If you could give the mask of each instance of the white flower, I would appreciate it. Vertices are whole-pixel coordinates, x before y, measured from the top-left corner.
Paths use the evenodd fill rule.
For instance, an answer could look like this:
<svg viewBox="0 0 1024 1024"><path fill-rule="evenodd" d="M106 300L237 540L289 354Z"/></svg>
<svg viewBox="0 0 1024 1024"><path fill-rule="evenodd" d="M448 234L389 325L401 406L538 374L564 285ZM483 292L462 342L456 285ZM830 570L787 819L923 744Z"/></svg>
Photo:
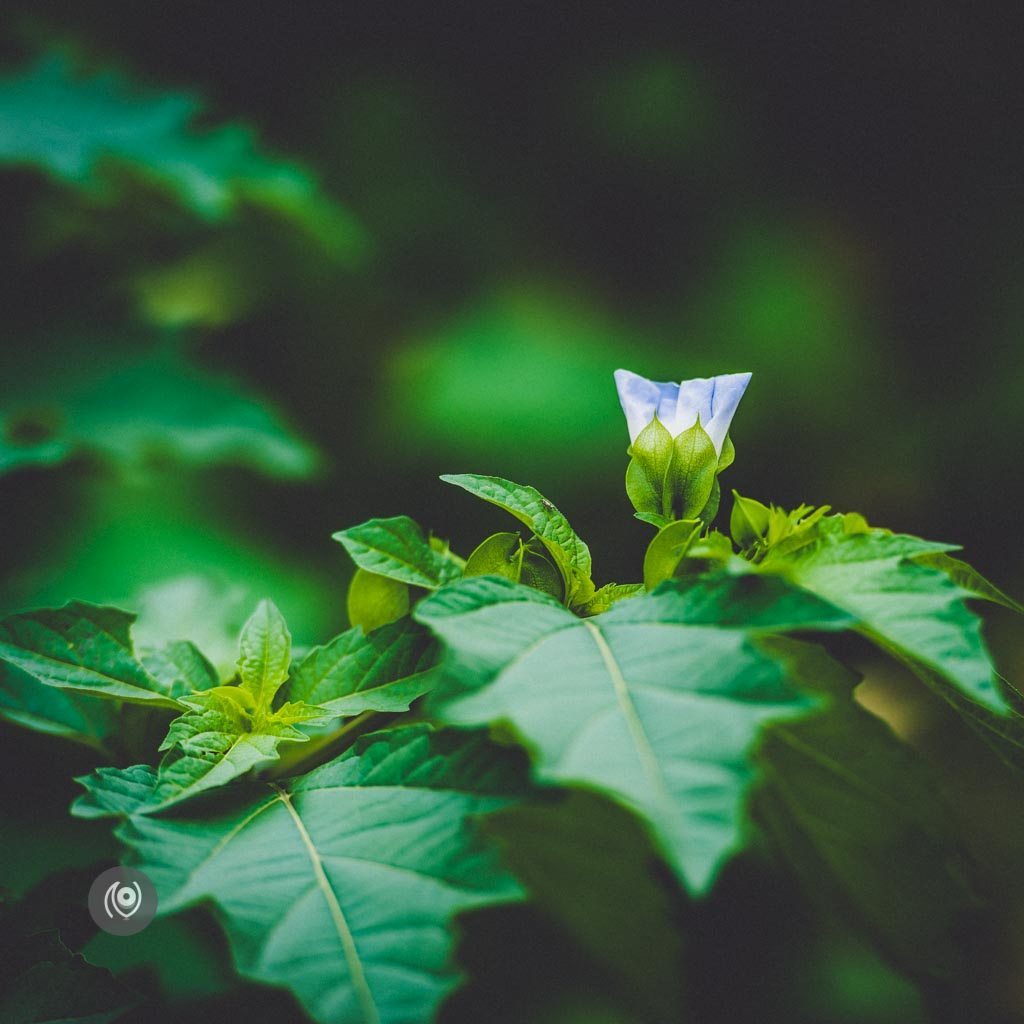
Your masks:
<svg viewBox="0 0 1024 1024"><path fill-rule="evenodd" d="M720 454L734 414L750 380L751 373L726 374L710 378L698 378L678 383L651 381L627 370L618 369L614 375L621 405L627 421L631 444L656 415L674 438L693 426L698 419L714 444L716 453Z"/></svg>

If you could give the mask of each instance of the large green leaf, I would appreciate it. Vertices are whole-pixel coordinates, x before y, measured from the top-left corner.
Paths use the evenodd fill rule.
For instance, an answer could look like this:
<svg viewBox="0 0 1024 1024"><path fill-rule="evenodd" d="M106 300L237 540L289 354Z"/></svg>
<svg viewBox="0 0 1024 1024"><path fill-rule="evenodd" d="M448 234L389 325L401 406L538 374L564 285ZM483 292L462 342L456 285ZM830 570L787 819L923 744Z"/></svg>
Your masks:
<svg viewBox="0 0 1024 1024"><path fill-rule="evenodd" d="M215 904L228 936L238 969L244 976L290 988L313 1018L328 1024L409 1024L428 1020L459 978L451 959L450 920L462 910L520 898L520 889L470 824L470 817L506 806L523 791L522 766L514 751L494 747L480 734L434 732L421 725L366 736L339 758L284 786L250 783L229 787L215 804L190 804L171 817L132 816L118 833L158 889L162 914L207 901Z"/></svg>
<svg viewBox="0 0 1024 1024"><path fill-rule="evenodd" d="M867 933L883 953L918 982L970 981L970 924L982 905L972 878L977 876L935 777L921 757L894 736L889 728L850 700L840 700L804 720L771 724L763 733L755 755L765 777L755 796L756 816L807 884L837 902Z"/></svg>
<svg viewBox="0 0 1024 1024"><path fill-rule="evenodd" d="M117 609L71 601L61 609L45 609L8 616L0 622L0 659L25 672L44 684L85 694L177 708L180 704L161 681L148 672L134 652L130 632L135 616Z"/></svg>
<svg viewBox="0 0 1024 1024"><path fill-rule="evenodd" d="M431 689L436 678L434 668L436 660L435 645L430 634L409 617L367 633L357 627L347 631L328 644L313 649L293 667L287 690L289 699L319 706L334 715L348 717L367 711L398 712L407 710L411 702Z"/></svg>
<svg viewBox="0 0 1024 1024"><path fill-rule="evenodd" d="M574 605L586 602L593 594L591 555L587 546L576 534L563 514L535 488L519 484L497 477L472 474L442 475L441 480L455 485L509 513L533 531L543 544L562 573L565 583L567 604Z"/></svg>
<svg viewBox="0 0 1024 1024"><path fill-rule="evenodd" d="M276 413L244 391L234 380L196 368L175 346L162 346L140 356L135 348L126 353L91 345L76 352L44 355L0 379L0 473L26 465L53 465L80 454L98 455L127 468L145 466L151 459L169 459L197 465L241 463L278 476L303 477L316 469L318 454L286 427Z"/></svg>
<svg viewBox="0 0 1024 1024"><path fill-rule="evenodd" d="M333 538L343 544L356 565L368 572L427 589L434 589L458 577L462 573L456 563L442 553L434 550L417 524L406 515L382 519L372 519L362 524L334 533Z"/></svg>
<svg viewBox="0 0 1024 1024"><path fill-rule="evenodd" d="M540 779L602 788L645 817L654 827L666 856L693 892L705 892L725 855L739 843L742 798L751 775L745 753L763 721L804 711L808 702L788 685L782 666L753 642L758 635L798 630L847 628L853 620L845 613L776 577L722 576L714 578L669 581L653 593L622 601L604 615L582 620L531 589L488 577L463 580L423 601L415 614L444 640L448 650L444 688L437 693L436 713L456 724L508 723L532 753Z"/></svg>
<svg viewBox="0 0 1024 1024"><path fill-rule="evenodd" d="M920 556L949 551L952 546L879 530L868 530L857 524L851 532L849 517L831 516L819 521L807 544L787 553L769 552L762 565L763 570L782 572L801 586L849 612L860 621L863 632L884 647L921 662L958 687L969 697L997 711L1006 707L993 682L994 670L980 631L980 621L963 601L969 594L943 572L914 561Z"/></svg>
<svg viewBox="0 0 1024 1024"><path fill-rule="evenodd" d="M324 194L313 177L298 165L261 154L250 129L239 125L200 129L194 125L204 109L195 96L181 93L156 94L138 88L116 73L80 75L61 57L49 57L0 80L0 162L38 166L57 179L85 189L100 198L115 199L117 178L107 173L112 167L131 170L143 180L166 188L199 217L213 221L226 220L244 203L256 204L293 220L339 257L356 258L366 246L363 232L345 209Z"/></svg>
<svg viewBox="0 0 1024 1024"><path fill-rule="evenodd" d="M654 850L644 825L622 807L592 791L553 791L491 815L483 822L486 833L500 842L505 859L528 890L534 903L561 925L629 995L630 1000L656 1021L685 1020L684 897Z"/></svg>

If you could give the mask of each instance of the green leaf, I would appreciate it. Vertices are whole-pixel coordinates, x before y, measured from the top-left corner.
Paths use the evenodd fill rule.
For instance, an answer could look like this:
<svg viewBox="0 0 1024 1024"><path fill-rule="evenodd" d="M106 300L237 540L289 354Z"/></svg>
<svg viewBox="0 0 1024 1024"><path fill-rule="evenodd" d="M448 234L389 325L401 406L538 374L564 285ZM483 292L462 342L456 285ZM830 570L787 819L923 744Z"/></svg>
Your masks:
<svg viewBox="0 0 1024 1024"><path fill-rule="evenodd" d="M314 648L293 668L287 691L288 699L318 706L336 716L351 717L366 711L399 712L407 710L413 701L431 689L435 681L436 646L430 634L409 617L367 633L358 628L347 631L326 645Z"/></svg>
<svg viewBox="0 0 1024 1024"><path fill-rule="evenodd" d="M8 665L0 665L0 717L22 727L74 741L111 756L108 747L108 740L116 734L118 727L117 706L111 702L42 684L27 674Z"/></svg>
<svg viewBox="0 0 1024 1024"><path fill-rule="evenodd" d="M517 484L501 478L471 474L443 475L441 480L455 485L511 514L530 529L539 539L562 574L565 583L566 601L571 605L587 601L593 593L591 556L588 547L575 533L566 519L551 502L531 486Z"/></svg>
<svg viewBox="0 0 1024 1024"><path fill-rule="evenodd" d="M993 684L994 669L980 632L980 621L963 602L968 593L954 583L942 572L918 563L919 556L948 551L952 546L879 530L850 533L843 516L830 516L819 521L808 543L789 553L770 552L762 564L762 570L782 573L807 590L842 608L858 619L863 633L886 649L918 661L937 672L972 699L998 711L1007 706Z"/></svg>
<svg viewBox="0 0 1024 1024"><path fill-rule="evenodd" d="M240 784L225 790L218 804L161 818L135 814L118 832L161 895L160 913L171 913L208 900L216 905L241 975L291 989L312 1018L325 1024L391 1024L428 1020L459 979L451 961L450 921L462 910L521 899L520 889L469 822L475 816L505 807L524 790L521 762L514 752L492 746L483 735L432 731L421 725L366 736L335 760L286 785Z"/></svg>
<svg viewBox="0 0 1024 1024"><path fill-rule="evenodd" d="M989 581L965 561L955 558L943 552L933 552L913 559L919 564L942 571L958 586L972 596L998 604L1024 615L1024 605L1007 594Z"/></svg>
<svg viewBox="0 0 1024 1024"><path fill-rule="evenodd" d="M334 534L333 538L343 544L355 564L368 572L427 589L435 589L460 576L460 570L454 562L432 548L418 525L406 515L383 519L374 519Z"/></svg>
<svg viewBox="0 0 1024 1024"><path fill-rule="evenodd" d="M556 791L546 799L530 801L497 812L483 821L484 831L500 843L504 859L527 888L533 901L564 926L579 946L585 950L629 992L632 1001L644 1009L653 1021L680 1021L688 1019L684 1012L684 941L680 923L686 902L660 861L642 824L627 810L591 791Z"/></svg>
<svg viewBox="0 0 1024 1024"><path fill-rule="evenodd" d="M126 1012L140 1002L140 998L107 970L89 963L65 944L56 930L47 930L25 935L9 932L5 919L0 918L5 933L0 942L0 1020L5 1024L107 1024L123 1017Z"/></svg>
<svg viewBox="0 0 1024 1024"><path fill-rule="evenodd" d="M82 454L100 456L128 469L144 467L155 460L171 459L193 465L243 464L270 474L296 478L310 475L320 461L315 450L291 432L267 403L244 392L234 380L197 368L172 344L140 355L136 344L126 353L90 343L77 352L57 351L39 356L15 373L0 378L0 474L25 465L52 465Z"/></svg>
<svg viewBox="0 0 1024 1024"><path fill-rule="evenodd" d="M672 460L666 480L662 511L666 514L673 514L682 520L695 518L702 512L711 497L717 475L718 457L714 444L698 420L693 426L676 436L673 442Z"/></svg>
<svg viewBox="0 0 1024 1024"><path fill-rule="evenodd" d="M266 763L277 759L279 746L283 741L306 742L308 735L294 727L297 723L322 718L321 709L290 703L272 712L254 708L247 691L238 686L223 686L185 699L191 710L174 720L160 749L167 752L159 767L156 784L142 812L155 812L225 784Z"/></svg>
<svg viewBox="0 0 1024 1024"><path fill-rule="evenodd" d="M350 582L347 595L347 612L350 623L367 633L400 619L408 614L410 606L410 593L408 584L357 568Z"/></svg>
<svg viewBox="0 0 1024 1024"><path fill-rule="evenodd" d="M687 549L699 534L702 527L702 521L691 519L672 522L662 528L648 546L645 556L643 569L644 585L648 590L652 590L661 582L672 577L686 553Z"/></svg>
<svg viewBox="0 0 1024 1024"><path fill-rule="evenodd" d="M113 168L132 171L143 181L164 187L198 217L217 222L233 217L242 203L257 204L298 224L337 258L358 259L367 245L364 233L348 211L323 193L315 179L298 165L261 154L251 130L241 125L199 128L195 122L204 115L203 104L194 96L182 93L155 93L142 90L117 73L76 74L66 59L52 55L0 81L0 162L37 166L55 178L84 189L101 199L116 200L118 178L108 173Z"/></svg>
<svg viewBox="0 0 1024 1024"><path fill-rule="evenodd" d="M175 697L206 690L218 685L220 681L217 672L204 655L192 643L185 641L174 641L158 649L141 653L141 659L149 673L159 681L166 692Z"/></svg>
<svg viewBox="0 0 1024 1024"><path fill-rule="evenodd" d="M86 793L79 796L74 802L71 809L74 816L84 818L121 817L132 813L149 800L157 779L157 770L145 764L124 768L100 767L89 775L78 777L74 780L86 789Z"/></svg>
<svg viewBox="0 0 1024 1024"><path fill-rule="evenodd" d="M782 666L751 642L760 634L812 629L833 630L851 626L850 616L777 578L748 575L668 581L655 592L621 602L604 615L583 621L532 590L491 578L465 579L423 601L415 614L447 644L444 681L431 703L439 717L456 725L509 724L533 756L540 780L601 788L645 817L654 828L666 857L693 892L705 892L726 854L740 843L742 799L751 774L744 754L763 721L804 711L808 703L787 684Z"/></svg>
<svg viewBox="0 0 1024 1024"><path fill-rule="evenodd" d="M644 585L639 583L627 584L609 583L599 588L590 600L574 609L580 616L590 616L600 614L608 610L619 601L636 596L644 591Z"/></svg>
<svg viewBox="0 0 1024 1024"><path fill-rule="evenodd" d="M763 733L756 754L766 779L755 795L755 815L806 882L837 903L895 965L919 982L968 981L971 918L982 906L971 878L978 875L951 823L956 816L945 803L935 777L919 756L894 736L887 726L847 699L801 721L771 724Z"/></svg>
<svg viewBox="0 0 1024 1024"><path fill-rule="evenodd" d="M181 707L161 681L150 674L135 655L130 635L135 616L117 609L92 605L82 602L71 602L61 608L41 610L12 615L0 621L0 659L47 685L86 694L175 708Z"/></svg>
<svg viewBox="0 0 1024 1024"><path fill-rule="evenodd" d="M281 613L270 600L262 600L243 628L240 640L240 654L238 665L242 688L250 694L257 709L268 709L279 688L288 677L291 652L291 637Z"/></svg>
<svg viewBox="0 0 1024 1024"><path fill-rule="evenodd" d="M476 547L467 560L463 575L467 577L487 575L497 575L518 583L522 574L524 547L520 534L511 532L499 532L487 538Z"/></svg>

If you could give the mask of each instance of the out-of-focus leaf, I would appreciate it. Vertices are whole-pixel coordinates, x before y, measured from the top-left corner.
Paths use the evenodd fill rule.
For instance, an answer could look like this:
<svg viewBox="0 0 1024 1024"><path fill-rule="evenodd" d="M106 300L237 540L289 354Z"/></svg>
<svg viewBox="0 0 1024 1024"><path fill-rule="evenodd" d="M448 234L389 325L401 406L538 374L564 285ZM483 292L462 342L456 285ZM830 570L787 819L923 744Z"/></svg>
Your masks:
<svg viewBox="0 0 1024 1024"><path fill-rule="evenodd" d="M379 575L362 568L357 568L351 579L347 595L346 606L350 624L368 633L400 619L408 614L410 606L410 589L408 584L391 577Z"/></svg>
<svg viewBox="0 0 1024 1024"><path fill-rule="evenodd" d="M846 629L852 625L850 616L780 579L749 575L668 581L655 592L620 602L606 614L583 620L533 590L491 577L463 579L421 602L414 614L446 643L445 675L433 706L444 721L465 725L501 724L510 727L532 754L541 780L601 788L650 822L665 856L692 892L706 892L725 856L740 844L743 795L753 773L745 755L763 721L805 712L809 703L790 686L781 665L751 642L759 634L815 629Z"/></svg>
<svg viewBox="0 0 1024 1024"><path fill-rule="evenodd" d="M175 347L163 346L145 355L105 353L83 360L81 352L64 365L40 364L32 378L26 378L24 368L0 380L0 473L29 464L51 465L81 453L97 454L132 468L162 457L196 465L239 463L279 476L302 477L315 470L318 459L314 450L285 428L276 415L244 392L233 381L193 367Z"/></svg>
<svg viewBox="0 0 1024 1024"><path fill-rule="evenodd" d="M627 988L633 1000L656 1020L684 1020L684 900L667 868L654 851L648 834L637 819L615 803L588 791L570 791L500 811L484 820L485 831L500 842L505 859L542 909L561 923L578 943Z"/></svg>
<svg viewBox="0 0 1024 1024"><path fill-rule="evenodd" d="M0 717L29 729L62 737L108 753L106 740L116 733L118 726L117 707L110 702L45 685L26 673L7 665L0 665Z"/></svg>
<svg viewBox="0 0 1024 1024"><path fill-rule="evenodd" d="M37 166L53 177L111 202L116 198L116 179L106 171L121 167L169 191L198 217L220 222L235 214L241 204L255 204L286 217L310 233L336 257L352 261L362 255L367 242L362 230L347 210L324 194L311 174L297 165L260 153L252 130L238 124L203 130L194 126L204 107L196 97L185 93L155 93L140 89L118 73L76 74L69 62L59 57L47 57L0 80L0 163Z"/></svg>
<svg viewBox="0 0 1024 1024"><path fill-rule="evenodd" d="M951 823L952 815L929 768L913 750L898 740L886 725L849 700L836 700L827 709L799 721L774 723L764 731L755 756L766 777L755 797L755 814L804 879L826 896L835 897L893 962L917 981L970 981L969 925L983 904L972 881L972 864Z"/></svg>

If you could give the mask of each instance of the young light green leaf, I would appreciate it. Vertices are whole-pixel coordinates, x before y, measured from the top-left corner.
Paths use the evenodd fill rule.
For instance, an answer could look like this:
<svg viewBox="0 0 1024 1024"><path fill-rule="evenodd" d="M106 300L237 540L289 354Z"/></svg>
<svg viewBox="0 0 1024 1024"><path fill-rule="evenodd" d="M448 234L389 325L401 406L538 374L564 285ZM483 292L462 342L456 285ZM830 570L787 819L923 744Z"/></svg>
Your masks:
<svg viewBox="0 0 1024 1024"><path fill-rule="evenodd" d="M492 578L465 579L420 603L415 614L447 644L444 682L431 703L437 715L455 725L509 724L534 756L537 774L543 781L581 784L606 791L649 820L670 863L694 893L706 891L725 855L739 844L742 800L751 772L744 755L763 721L804 711L808 702L788 685L781 665L751 642L760 634L812 629L833 630L851 627L851 616L778 578L745 575L668 581L655 592L621 602L603 616L582 620L534 591Z"/></svg>
<svg viewBox="0 0 1024 1024"><path fill-rule="evenodd" d="M347 631L328 644L313 649L294 666L287 689L289 700L315 705L335 716L352 717L365 711L398 712L407 710L413 701L431 689L435 681L436 645L428 632L409 617L366 634L359 627Z"/></svg>
<svg viewBox="0 0 1024 1024"><path fill-rule="evenodd" d="M894 736L887 726L849 700L837 700L822 711L800 721L773 723L762 734L755 756L766 777L754 796L755 816L806 882L838 902L893 962L918 982L968 981L970 932L965 928L983 905L971 877L979 877L951 824L955 816L945 804L936 780L921 757Z"/></svg>
<svg viewBox="0 0 1024 1024"><path fill-rule="evenodd" d="M218 685L220 681L217 672L204 655L192 643L185 641L175 641L155 650L142 652L141 659L147 670L157 679L171 696L179 697L192 693L206 690Z"/></svg>
<svg viewBox="0 0 1024 1024"><path fill-rule="evenodd" d="M662 528L648 546L644 560L644 586L651 591L660 583L672 577L690 545L699 534L702 527L701 520L687 519L673 522Z"/></svg>
<svg viewBox="0 0 1024 1024"><path fill-rule="evenodd" d="M455 485L509 513L533 531L544 545L552 559L563 575L566 593L566 602L571 606L587 601L593 594L591 555L586 544L577 536L566 519L551 502L532 487L514 483L503 478L470 474L442 475L441 480Z"/></svg>
<svg viewBox="0 0 1024 1024"><path fill-rule="evenodd" d="M454 561L432 548L419 526L407 515L381 519L372 519L362 524L335 533L332 537L344 546L356 565L370 573L390 578L403 583L428 589L435 589L460 576L462 572Z"/></svg>
<svg viewBox="0 0 1024 1024"><path fill-rule="evenodd" d="M147 671L134 652L130 632L135 616L117 609L78 602L71 602L59 609L46 609L12 615L0 621L0 659L49 686L113 699L178 708L179 704L162 682Z"/></svg>
<svg viewBox="0 0 1024 1024"><path fill-rule="evenodd" d="M251 695L257 709L268 709L282 683L287 679L291 652L291 637L281 613L271 601L263 599L244 627L241 634L238 666L241 679L241 687Z"/></svg>
<svg viewBox="0 0 1024 1024"><path fill-rule="evenodd" d="M609 583L599 588L586 603L578 606L575 610L580 616L591 616L600 614L607 611L619 601L636 596L644 591L644 585L639 583L627 584Z"/></svg>
<svg viewBox="0 0 1024 1024"><path fill-rule="evenodd" d="M463 910L522 898L520 889L469 821L477 815L506 807L524 791L523 767L515 752L493 746L480 733L433 732L421 725L366 736L339 758L286 785L244 784L227 789L218 804L162 817L135 814L118 833L160 892L160 913L170 913L208 900L217 906L240 974L256 981L289 987L312 1018L325 1024L400 1024L429 1020L458 979L451 957L450 921Z"/></svg>
<svg viewBox="0 0 1024 1024"><path fill-rule="evenodd" d="M980 631L980 621L963 602L968 593L950 580L944 572L918 563L918 557L948 551L952 546L879 530L849 532L843 516L830 516L819 521L808 543L791 552L769 551L760 568L765 571L782 573L802 587L850 613L859 620L861 631L881 646L918 661L936 671L972 699L998 711L1007 705L993 684L994 670Z"/></svg>
<svg viewBox="0 0 1024 1024"><path fill-rule="evenodd" d="M992 583L965 561L955 558L943 552L934 552L914 558L917 563L944 572L954 583L972 596L998 604L1024 615L1024 606Z"/></svg>
<svg viewBox="0 0 1024 1024"><path fill-rule="evenodd" d="M394 579L369 572L361 568L356 568L349 585L346 602L349 621L352 626L359 627L367 633L400 619L408 614L410 606L410 596L409 585Z"/></svg>
<svg viewBox="0 0 1024 1024"><path fill-rule="evenodd" d="M322 710L302 704L287 703L276 711L257 711L247 691L236 685L215 688L185 699L191 710L173 721L161 749L167 752L159 767L157 780L149 799L141 810L146 813L155 812L225 784L278 757L278 747L284 741L305 742L309 737L294 725L322 717Z"/></svg>

